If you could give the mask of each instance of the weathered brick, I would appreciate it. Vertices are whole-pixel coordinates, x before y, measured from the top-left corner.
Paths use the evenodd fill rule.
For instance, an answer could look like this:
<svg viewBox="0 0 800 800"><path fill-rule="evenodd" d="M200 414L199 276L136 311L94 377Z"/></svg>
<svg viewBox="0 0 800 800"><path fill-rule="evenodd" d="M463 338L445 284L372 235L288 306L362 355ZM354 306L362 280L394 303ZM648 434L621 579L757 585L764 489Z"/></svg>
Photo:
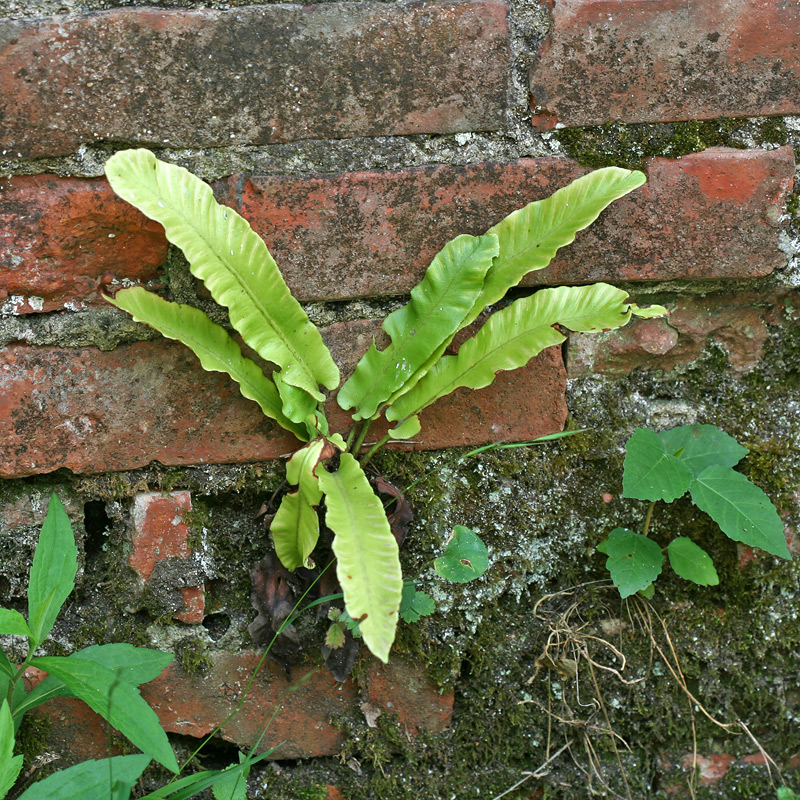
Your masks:
<svg viewBox="0 0 800 800"><path fill-rule="evenodd" d="M63 467L84 473L129 469L157 460L166 465L246 462L278 457L297 448L296 439L264 418L258 406L240 396L233 382L221 374L204 372L191 352L173 341L141 342L109 352L12 345L0 350L0 429L5 455L0 470L3 478L48 472ZM432 406L423 416L423 432L409 448L436 448L500 440L523 440L561 429L567 413L563 397L566 378L559 348L550 348L519 371L501 374L493 385L477 393L460 390ZM326 331L335 354L350 353L350 364L363 352L376 323L355 322ZM328 407L333 428L343 429L346 416L329 400Z"/></svg>
<svg viewBox="0 0 800 800"><path fill-rule="evenodd" d="M797 3L768 0L705 0L696 4L687 0L558 0L554 6L552 30L531 70L530 83L535 124L543 127L596 125L616 120L632 123L800 113L800 7Z"/></svg>
<svg viewBox="0 0 800 800"><path fill-rule="evenodd" d="M116 196L105 181L62 178L51 175L18 176L0 181L0 299L5 300L2 310L17 313L58 310L64 307L75 309L88 304L102 302L98 293L106 273L112 271L116 278L141 282L156 278L159 266L166 260L167 243L160 225L147 219L134 208Z"/></svg>
<svg viewBox="0 0 800 800"><path fill-rule="evenodd" d="M191 495L187 490L165 493L140 493L134 497L133 514L132 550L129 559L129 563L141 580L145 586L160 562L177 559L189 562L191 557L190 530L186 515L192 510ZM184 607L174 613L172 617L188 624L198 624L202 622L205 609L205 587L201 585L180 587Z"/></svg>
<svg viewBox="0 0 800 800"><path fill-rule="evenodd" d="M791 292L740 292L735 294L719 294L702 297L684 296L670 306L671 314L667 319L636 320L624 328L597 335L571 334L568 351L567 368L569 377L582 377L592 374L622 376L638 368L670 370L679 364L688 363L696 359L713 343L727 353L733 372L748 372L760 362L768 335L768 324L793 325L786 307L795 308L800 302L800 296Z"/></svg>
<svg viewBox="0 0 800 800"><path fill-rule="evenodd" d="M204 10L118 9L90 14L0 23L0 145L14 155L32 156L70 153L86 141L113 140L182 147L262 144L297 140L499 129L505 106L508 37L505 3L487 0L442 4L400 4L333 3L313 6L277 5L217 11Z"/></svg>
<svg viewBox="0 0 800 800"><path fill-rule="evenodd" d="M479 234L517 208L548 195L586 171L567 158L525 159L505 165L489 163L414 168L396 172L369 172L299 178L267 176L242 181L240 176L216 188L221 201L236 207L266 240L293 291L302 300L344 299L361 296L407 293L420 279L435 253L459 233ZM575 243L562 250L547 269L532 273L522 284L575 284L596 281L744 278L762 276L787 262L779 246L780 221L785 201L793 186L794 159L791 147L771 151L715 149L677 159L652 159L647 166L648 184L612 205L592 227L578 234Z"/></svg>
<svg viewBox="0 0 800 800"><path fill-rule="evenodd" d="M358 687L350 680L343 684L336 681L325 668L308 665L294 668L288 678L282 668L266 659L238 714L222 728L222 737L243 746L253 745L276 712L259 747L260 752L280 744L276 760L337 754L345 739L344 733L331 722L357 705L359 700ZM235 709L260 659L260 653L245 652L236 654L216 654L208 673L192 678L173 663L158 679L142 687L142 695L154 709L168 732L198 737L206 736ZM399 720L411 731L426 730L439 733L449 722L448 697L440 698L437 690L416 667L398 662L393 658L389 673L372 663L368 668L365 679L370 688L370 696L389 710L390 698L408 689L414 689L419 696L398 706Z"/></svg>

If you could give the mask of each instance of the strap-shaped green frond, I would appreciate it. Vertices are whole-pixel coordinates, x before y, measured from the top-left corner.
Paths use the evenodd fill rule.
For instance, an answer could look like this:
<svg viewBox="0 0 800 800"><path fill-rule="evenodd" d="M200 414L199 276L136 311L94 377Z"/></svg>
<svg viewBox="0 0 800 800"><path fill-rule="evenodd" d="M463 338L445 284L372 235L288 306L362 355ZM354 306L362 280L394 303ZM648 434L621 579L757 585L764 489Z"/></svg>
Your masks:
<svg viewBox="0 0 800 800"><path fill-rule="evenodd" d="M628 293L607 284L600 283L582 287L561 287L542 290L531 296L520 300L492 315L476 335L463 343L457 355L443 357L412 390L395 401L385 414L389 420L404 420L461 386L478 390L491 384L497 372L522 367L545 347L562 343L566 337L552 326L559 324L573 331L594 332L621 327L640 309L627 301Z"/></svg>
<svg viewBox="0 0 800 800"><path fill-rule="evenodd" d="M293 454L286 467L287 481L298 489L286 494L270 526L276 553L284 566L291 571L305 565L315 546L319 536L319 518L316 510L323 496L315 471L326 441L321 438L315 440Z"/></svg>
<svg viewBox="0 0 800 800"><path fill-rule="evenodd" d="M147 149L120 151L106 162L106 174L114 191L145 214L163 225L167 238L185 253L193 274L204 282L216 302L228 308L232 325L261 357L280 366L284 382L302 388L318 400L324 399L318 384L334 389L339 383L339 372L317 329L291 294L265 244L244 219L233 210L217 203L209 186L185 169L159 161Z"/></svg>
<svg viewBox="0 0 800 800"><path fill-rule="evenodd" d="M386 663L395 635L403 583L397 543L392 533L383 507L355 458L350 453L342 453L337 472L329 472L321 465L317 472L327 505L326 524L334 532L333 551L337 558L337 576L342 587L346 610L350 617L358 621L364 641L375 656Z"/></svg>
<svg viewBox="0 0 800 800"><path fill-rule="evenodd" d="M450 241L433 259L422 281L412 291L409 303L388 316L381 327L391 338L390 346L379 352L374 344L360 360L353 374L342 387L338 395L339 405L344 409L356 408L353 420L373 418L380 406L394 395L414 385L441 355L472 308L481 291L486 273L499 251L498 238L494 233L479 237L461 235Z"/></svg>
<svg viewBox="0 0 800 800"><path fill-rule="evenodd" d="M646 182L644 173L613 167L606 167L582 176L545 199L533 202L513 212L487 232L499 236L500 252L487 274L483 290L465 324L473 322L485 307L498 301L528 273L546 267L560 248L573 242L577 232L589 226L608 205Z"/></svg>
<svg viewBox="0 0 800 800"><path fill-rule="evenodd" d="M264 414L302 440L309 439L305 426L288 419L283 413L281 400L275 385L254 362L243 356L239 346L222 327L212 322L205 313L193 307L168 301L137 286L118 291L114 299L106 297L108 301L129 313L138 322L144 323L158 331L165 337L179 341L195 353L206 371L226 372L237 383L243 396L258 403Z"/></svg>

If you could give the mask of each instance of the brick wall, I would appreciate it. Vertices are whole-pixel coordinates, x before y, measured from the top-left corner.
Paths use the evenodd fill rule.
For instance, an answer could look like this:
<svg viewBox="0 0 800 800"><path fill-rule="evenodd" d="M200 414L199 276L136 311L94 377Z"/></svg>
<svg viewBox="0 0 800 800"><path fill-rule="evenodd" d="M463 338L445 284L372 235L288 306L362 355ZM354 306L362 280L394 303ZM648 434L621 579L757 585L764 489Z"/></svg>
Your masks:
<svg viewBox="0 0 800 800"><path fill-rule="evenodd" d="M445 465L410 494L416 516L402 558L412 574L440 550L452 524L471 524L491 546L491 568L479 585L433 588L440 611L403 630L388 668L363 655L352 679L338 686L311 645L291 675L273 664L262 674L242 713L222 730L222 758L255 740L262 720L282 701L267 743L282 743L272 766L252 780L252 796L407 797L493 797L536 768L571 737L580 751L554 759L547 777L528 778L520 797L577 797L603 782L634 797L690 796L693 708L666 669L652 671L650 636L613 594L580 589L576 608L628 658L639 689L612 681L597 691L632 750L618 762L597 723L598 775L588 779L585 749L569 724L590 718L585 709L557 708L559 675L537 661L555 622L534 609L538 599L605 576L594 546L613 525L635 522L642 509L621 498L621 446L636 426L717 423L752 450L743 468L778 504L791 540L800 522L800 272L795 159L800 147L800 11L795 3L772 0L554 0L344 3L146 7L103 0L0 0L0 603L23 609L25 577L47 493L57 490L72 514L81 552L81 583L54 638L62 652L97 641L131 641L176 651L177 662L143 692L171 734L204 736L229 713L258 654L250 635L249 570L270 546L256 514L277 487L293 437L272 425L220 375L204 373L189 352L136 325L100 298L105 287L140 284L208 310L211 305L159 228L114 196L103 176L103 161L117 149L142 145L210 180L218 199L240 211L266 240L295 295L305 304L346 374L369 344L382 316L417 283L437 249L458 233L479 234L514 209L546 195L595 166L614 164L644 169L649 183L616 204L523 287L608 281L626 288L638 302L663 302L672 315L599 336L577 335L479 393L459 393L429 409L414 453L388 453L377 465L401 486ZM742 720L792 781L798 764L798 569L723 541L678 505L659 525L699 524L721 568L722 585L699 592L668 580L655 599L692 688L713 717ZM698 797L771 797L770 778L753 741L699 721ZM61 700L39 723L62 762L106 751L104 726ZM530 439L567 425L587 432L554 445L455 461L454 447ZM280 698L306 672L312 676L285 702Z"/></svg>

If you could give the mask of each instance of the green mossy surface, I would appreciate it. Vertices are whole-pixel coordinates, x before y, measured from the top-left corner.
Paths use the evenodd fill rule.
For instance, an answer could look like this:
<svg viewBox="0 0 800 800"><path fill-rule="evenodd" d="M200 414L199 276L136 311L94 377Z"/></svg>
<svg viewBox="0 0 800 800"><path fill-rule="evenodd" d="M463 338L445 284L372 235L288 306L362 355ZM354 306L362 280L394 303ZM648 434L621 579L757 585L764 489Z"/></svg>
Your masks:
<svg viewBox="0 0 800 800"><path fill-rule="evenodd" d="M586 167L597 168L608 166L619 166L636 169L643 167L646 160L653 157L675 158L712 147L746 148L756 144L762 146L779 146L789 143L789 134L783 121L779 118L747 119L726 118L717 120L694 120L683 122L627 124L616 122L594 127L559 129L555 135L570 156Z"/></svg>

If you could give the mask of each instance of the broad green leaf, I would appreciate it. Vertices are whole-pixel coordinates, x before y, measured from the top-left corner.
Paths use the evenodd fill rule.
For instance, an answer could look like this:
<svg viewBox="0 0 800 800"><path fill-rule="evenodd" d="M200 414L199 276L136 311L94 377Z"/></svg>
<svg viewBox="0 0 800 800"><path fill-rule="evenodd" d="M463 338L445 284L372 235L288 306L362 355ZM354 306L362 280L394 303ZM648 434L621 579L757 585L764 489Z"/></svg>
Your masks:
<svg viewBox="0 0 800 800"><path fill-rule="evenodd" d="M0 635L9 635L30 636L31 634L27 622L22 614L15 610L0 608Z"/></svg>
<svg viewBox="0 0 800 800"><path fill-rule="evenodd" d="M322 464L318 470L320 486L324 493L327 508L326 524L335 534L332 547L337 560L337 576L342 587L346 610L350 617L359 621L361 633L371 652L382 661L387 662L390 648L394 640L403 585L397 543L392 533L381 502L374 492L356 459L350 453L342 453L337 472L328 472Z"/></svg>
<svg viewBox="0 0 800 800"><path fill-rule="evenodd" d="M281 399L275 385L254 362L243 356L238 343L220 326L212 322L205 313L193 307L168 301L140 287L134 287L118 291L114 299L106 297L108 301L129 313L135 321L144 323L158 331L165 337L179 341L190 349L199 359L204 370L226 373L237 383L243 396L257 403L265 415L303 440L307 438L305 426L289 420L283 413Z"/></svg>
<svg viewBox="0 0 800 800"><path fill-rule="evenodd" d="M718 585L719 578L710 556L700 547L687 537L677 537L671 541L667 548L667 552L672 569L681 577L701 586Z"/></svg>
<svg viewBox="0 0 800 800"><path fill-rule="evenodd" d="M356 409L352 416L354 420L373 418L380 406L400 390L413 385L441 355L472 308L483 286L484 277L499 249L497 235L491 234L480 237L461 235L452 240L434 258L421 282L412 290L409 303L388 316L382 324L383 330L391 337L391 343L383 351L378 351L374 343L360 360L352 376L344 383L336 398L343 409Z"/></svg>
<svg viewBox="0 0 800 800"><path fill-rule="evenodd" d="M112 797L128 797L127 793L121 795L114 787L130 790L137 781L151 760L147 755L127 755L98 760L88 760L53 774L34 784L21 795L19 800L108 800Z"/></svg>
<svg viewBox="0 0 800 800"><path fill-rule="evenodd" d="M625 195L646 182L644 174L615 167L610 167L594 171L574 181L543 200L533 202L509 215L487 232L497 234L501 251L487 274L483 289L472 311L465 321L465 325L473 321L485 307L498 301L528 273L546 267L560 248L573 242L577 232L589 226L611 202Z"/></svg>
<svg viewBox="0 0 800 800"><path fill-rule="evenodd" d="M318 400L303 389L284 382L282 373L276 371L272 376L279 395L284 413L295 423L303 426L304 434L300 438L305 441L315 438L319 435L317 424Z"/></svg>
<svg viewBox="0 0 800 800"><path fill-rule="evenodd" d="M686 493L692 480L692 474L688 466L680 459L668 453L665 444L659 436L651 430L642 428L636 430L627 442L623 473L623 497L652 501L663 500L671 502Z"/></svg>
<svg viewBox="0 0 800 800"><path fill-rule="evenodd" d="M8 701L4 698L0 707L0 800L5 797L15 783L23 764L23 755L14 756L15 732Z"/></svg>
<svg viewBox="0 0 800 800"><path fill-rule="evenodd" d="M174 659L174 655L163 651L134 646L126 643L112 643L101 645L93 645L71 654L68 658L95 662L112 671L122 680L134 686L150 682L159 676Z"/></svg>
<svg viewBox="0 0 800 800"><path fill-rule="evenodd" d="M72 693L105 719L140 749L174 772L178 772L178 765L171 747L155 713L141 697L137 689L118 677L116 673L97 663L74 658L52 657L42 657L32 659L32 665L44 670L64 683Z"/></svg>
<svg viewBox="0 0 800 800"><path fill-rule="evenodd" d="M715 426L706 424L696 424L677 427L657 434L669 453L675 455L690 468L693 477L697 476L706 468L713 465L733 467L748 453L747 448L743 447L733 438Z"/></svg>
<svg viewBox="0 0 800 800"><path fill-rule="evenodd" d="M44 680L39 683L29 692L14 705L14 715L15 719L20 719L22 715L34 708L44 703L57 697L72 697L74 696L64 683L50 674Z"/></svg>
<svg viewBox="0 0 800 800"><path fill-rule="evenodd" d="M628 293L606 284L600 283L588 286L546 289L519 300L492 315L476 335L462 344L457 355L442 357L413 389L399 397L385 413L389 420L404 420L461 386L477 390L491 384L498 371L518 369L547 347L563 343L565 336L553 326L559 324L573 331L598 331L620 327L639 311L638 307L628 302Z"/></svg>
<svg viewBox="0 0 800 800"><path fill-rule="evenodd" d="M689 489L693 501L697 507L709 514L727 536L736 541L762 549L774 555L787 559L791 558L786 542L783 523L774 506L766 494L743 475L725 466L711 466L704 469L692 483Z"/></svg>
<svg viewBox="0 0 800 800"><path fill-rule="evenodd" d="M637 593L648 599L652 599L655 593L655 589L654 584L651 583L650 585L638 591L640 592Z"/></svg>
<svg viewBox="0 0 800 800"><path fill-rule="evenodd" d="M322 498L322 492L315 472L326 444L325 440L320 438L313 441L305 447L293 454L286 467L287 481L298 489L284 496L270 527L277 555L284 566L291 571L305 565L319 538L319 520L317 508Z"/></svg>
<svg viewBox="0 0 800 800"><path fill-rule="evenodd" d="M77 573L77 550L69 518L60 500L54 493L50 499L49 508L34 555L28 587L28 626L35 646L42 643L51 630L63 604L74 588L74 580Z"/></svg>
<svg viewBox="0 0 800 800"><path fill-rule="evenodd" d="M410 417L401 424L389 430L388 434L391 439L398 440L410 439L417 435L421 429L421 425L418 414Z"/></svg>
<svg viewBox="0 0 800 800"><path fill-rule="evenodd" d="M661 573L664 559L661 549L655 541L625 528L616 528L610 532L608 539L604 542L602 551L608 555L606 566L611 574L612 581L619 590L621 597L625 598L640 591L645 591Z"/></svg>
<svg viewBox="0 0 800 800"><path fill-rule="evenodd" d="M261 357L279 366L286 383L302 388L318 400L325 399L318 389L319 383L332 390L339 384L339 372L318 331L291 293L262 239L251 228L248 222L231 209L217 204L210 187L185 169L159 161L150 151L140 149L118 152L106 162L106 174L114 192L163 226L168 240L180 248L188 259L192 273L204 282L216 302L228 308L232 325Z"/></svg>
<svg viewBox="0 0 800 800"><path fill-rule="evenodd" d="M427 593L417 590L414 581L404 581L400 610L400 615L403 620L408 623L416 622L423 616L431 615L435 610L435 602Z"/></svg>
<svg viewBox="0 0 800 800"><path fill-rule="evenodd" d="M481 576L487 570L489 561L487 548L485 544L473 531L466 526L455 526L442 556L434 560L434 568L437 573L451 582L466 583Z"/></svg>

